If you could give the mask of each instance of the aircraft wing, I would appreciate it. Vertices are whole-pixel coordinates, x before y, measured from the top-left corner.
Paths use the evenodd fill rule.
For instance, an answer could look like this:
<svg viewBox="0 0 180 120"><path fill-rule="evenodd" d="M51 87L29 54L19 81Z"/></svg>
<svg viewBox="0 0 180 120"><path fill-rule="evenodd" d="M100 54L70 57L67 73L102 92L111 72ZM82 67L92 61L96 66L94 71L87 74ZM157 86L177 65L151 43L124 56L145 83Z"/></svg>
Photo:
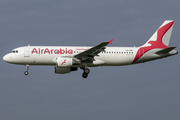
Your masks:
<svg viewBox="0 0 180 120"><path fill-rule="evenodd" d="M73 57L83 60L87 60L88 58L93 59L94 59L94 56L98 56L99 53L105 50L105 46L109 44L109 43L112 44L113 39L107 42L103 42L98 45L95 46L91 48L76 55Z"/></svg>

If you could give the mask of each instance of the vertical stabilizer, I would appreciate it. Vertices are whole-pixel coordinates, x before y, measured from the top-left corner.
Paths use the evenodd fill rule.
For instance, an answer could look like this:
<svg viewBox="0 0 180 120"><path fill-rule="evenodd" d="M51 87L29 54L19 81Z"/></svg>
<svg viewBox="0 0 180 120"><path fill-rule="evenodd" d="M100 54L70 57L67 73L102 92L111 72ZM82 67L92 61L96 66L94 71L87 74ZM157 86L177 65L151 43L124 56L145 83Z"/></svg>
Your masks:
<svg viewBox="0 0 180 120"><path fill-rule="evenodd" d="M164 21L164 22L152 36L143 46L150 46L154 48L167 48L169 44L170 39L173 27L174 21L175 20L168 20Z"/></svg>
<svg viewBox="0 0 180 120"><path fill-rule="evenodd" d="M139 48L135 57L132 63L134 63L144 54L149 51L153 49L164 49L168 48L169 43L173 27L174 21L175 20L166 20L158 29L152 36L143 46L139 47Z"/></svg>

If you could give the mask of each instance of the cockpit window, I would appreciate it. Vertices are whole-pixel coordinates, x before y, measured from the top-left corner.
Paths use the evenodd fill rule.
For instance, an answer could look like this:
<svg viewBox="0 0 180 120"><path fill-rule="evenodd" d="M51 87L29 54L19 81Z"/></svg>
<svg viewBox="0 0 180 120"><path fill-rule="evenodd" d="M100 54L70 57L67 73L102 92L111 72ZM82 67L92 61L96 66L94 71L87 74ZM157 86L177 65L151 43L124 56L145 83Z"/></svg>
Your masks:
<svg viewBox="0 0 180 120"><path fill-rule="evenodd" d="M18 53L18 50L12 50L11 53Z"/></svg>

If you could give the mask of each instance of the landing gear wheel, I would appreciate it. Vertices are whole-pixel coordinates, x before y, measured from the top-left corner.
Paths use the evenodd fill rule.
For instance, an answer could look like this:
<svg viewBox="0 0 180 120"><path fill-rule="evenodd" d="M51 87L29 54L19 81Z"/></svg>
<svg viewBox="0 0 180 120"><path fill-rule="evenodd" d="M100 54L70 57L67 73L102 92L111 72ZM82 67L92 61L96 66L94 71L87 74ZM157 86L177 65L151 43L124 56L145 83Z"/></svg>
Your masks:
<svg viewBox="0 0 180 120"><path fill-rule="evenodd" d="M29 69L29 65L26 65L26 72L25 70L24 74L27 75L29 74L28 69Z"/></svg>
<svg viewBox="0 0 180 120"><path fill-rule="evenodd" d="M25 71L24 74L27 75L29 74L28 71Z"/></svg>
<svg viewBox="0 0 180 120"><path fill-rule="evenodd" d="M87 68L85 68L84 71L84 73L89 74L90 72L91 71Z"/></svg>
<svg viewBox="0 0 180 120"><path fill-rule="evenodd" d="M82 75L83 78L87 78L88 76L88 74L84 72Z"/></svg>

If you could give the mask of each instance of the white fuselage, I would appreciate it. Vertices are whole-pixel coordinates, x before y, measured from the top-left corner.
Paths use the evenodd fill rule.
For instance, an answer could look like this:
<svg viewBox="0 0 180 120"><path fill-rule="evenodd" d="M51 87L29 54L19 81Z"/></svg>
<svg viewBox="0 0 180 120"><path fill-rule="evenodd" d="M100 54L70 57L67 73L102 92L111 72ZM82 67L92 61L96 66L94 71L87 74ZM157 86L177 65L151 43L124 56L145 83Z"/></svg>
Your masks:
<svg viewBox="0 0 180 120"><path fill-rule="evenodd" d="M54 66L58 63L56 63L56 59L60 57L72 57L77 54L82 52L92 47L82 47L62 46L27 46L25 47L20 47L15 49L10 53L6 55L5 55L3 59L7 62L15 64L26 65L50 65ZM137 53L139 48L140 47L106 47L105 51L102 52L97 55L99 56L95 56L94 59L93 63L89 63L86 65L91 66L115 66L128 65L132 64L134 59L135 59L136 54L137 55L141 53ZM156 53L154 52L159 50L158 48L157 50L149 51L142 56L138 56L141 57L134 63L144 62L169 56L176 54L178 53L174 49L171 53L164 55L158 55L153 53ZM142 52L144 51L140 51L138 52ZM80 67L81 65L77 66Z"/></svg>

